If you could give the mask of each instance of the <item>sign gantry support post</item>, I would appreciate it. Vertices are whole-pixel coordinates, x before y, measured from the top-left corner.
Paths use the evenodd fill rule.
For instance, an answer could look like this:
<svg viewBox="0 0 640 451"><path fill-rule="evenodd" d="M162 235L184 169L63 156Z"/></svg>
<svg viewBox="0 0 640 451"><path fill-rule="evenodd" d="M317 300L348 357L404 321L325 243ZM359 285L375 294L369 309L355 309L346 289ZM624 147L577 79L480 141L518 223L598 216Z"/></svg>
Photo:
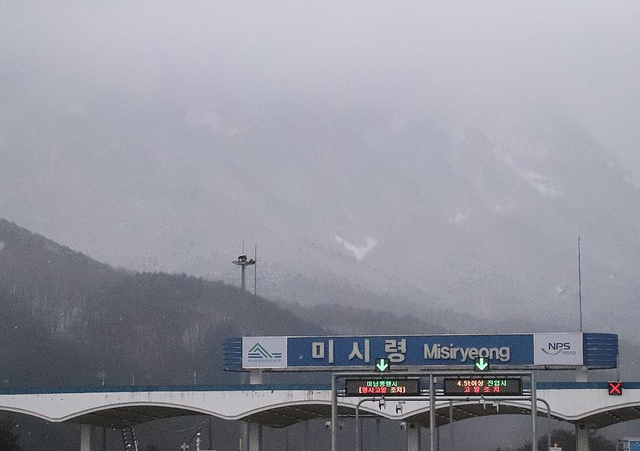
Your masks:
<svg viewBox="0 0 640 451"><path fill-rule="evenodd" d="M436 376L452 376L461 377L461 372L444 371L426 372L401 372L396 375L405 378L418 376L422 378L429 377L429 391L428 396L430 416L430 449L437 451L436 432L437 425L436 420ZM516 376L526 376L530 378L531 387L529 395L523 394L517 396L513 393L507 396L488 396L496 400L503 399L529 401L531 409L532 427L532 451L538 451L537 434L537 421L538 401L543 402L547 407L548 417L550 418L550 406L545 400L537 398L535 375L530 372L510 372L509 378ZM372 372L347 372L343 373L332 373L331 431L331 451L337 451L338 409L338 397L337 382L338 378L357 377L372 377ZM365 401L400 398L404 400L418 400L423 401L425 397L405 397L391 394L378 397L365 397L356 405L356 451L361 445L359 426L359 407ZM481 403L488 398L483 394L470 394L465 400L478 399ZM449 400L450 416L452 416L452 400L445 393L444 400ZM550 432L547 440L550 442ZM517 386L522 387L521 381ZM453 418L449 418L451 424Z"/></svg>
<svg viewBox="0 0 640 451"><path fill-rule="evenodd" d="M533 373L530 374L531 386L531 401L532 423L532 451L538 451L537 434L537 398L535 381L535 377Z"/></svg>
<svg viewBox="0 0 640 451"><path fill-rule="evenodd" d="M430 417L430 450L436 450L435 443L436 416L435 390L435 382L433 373L429 373L429 395Z"/></svg>
<svg viewBox="0 0 640 451"><path fill-rule="evenodd" d="M362 442L360 422L359 413L360 406L365 402L372 402L379 401L383 398L371 397L373 398L365 398L359 401L356 407L355 413L355 417L356 451L362 451Z"/></svg>
<svg viewBox="0 0 640 451"><path fill-rule="evenodd" d="M336 451L337 449L337 389L336 385L337 377L339 377L337 373L332 373L332 401L331 422L330 426L331 434L331 451Z"/></svg>

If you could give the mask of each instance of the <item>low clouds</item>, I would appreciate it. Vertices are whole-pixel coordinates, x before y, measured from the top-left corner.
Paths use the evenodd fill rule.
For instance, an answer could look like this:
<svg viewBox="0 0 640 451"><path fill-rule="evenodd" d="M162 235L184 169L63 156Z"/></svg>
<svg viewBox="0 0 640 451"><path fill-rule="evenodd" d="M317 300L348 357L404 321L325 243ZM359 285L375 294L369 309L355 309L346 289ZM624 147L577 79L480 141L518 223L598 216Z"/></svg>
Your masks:
<svg viewBox="0 0 640 451"><path fill-rule="evenodd" d="M634 188L616 184L617 166L612 162L606 175L585 154L611 152L639 176L640 109L639 3L635 0L531 3L498 0L493 2L353 1L139 1L70 0L63 2L0 2L0 215L110 262L157 259L156 269L170 267L181 253L220 253L244 239L259 241L275 261L303 255L304 265L334 267L325 254L308 258L305 241L325 241L369 265L355 265L343 257L345 268L383 265L431 288L456 267L469 283L442 283L448 288L478 293L477 283L507 299L515 289L508 279L501 285L458 264L470 260L467 250L476 243L478 259L492 256L497 265L478 263L477 268L531 275L530 261L519 263L522 245L538 252L545 236L568 244L586 223L601 237L614 236L604 218L628 214L625 224L636 224ZM367 224L377 238L353 238L354 224ZM408 250L426 260L409 269L400 263ZM636 230L610 225L623 243ZM480 130L468 135L457 133L450 143L447 130ZM591 207L600 200L607 214L593 215ZM551 111L572 120L561 125ZM498 250L512 245L515 250L506 257ZM544 271L554 266L543 256ZM558 169L557 154L565 157Z"/></svg>
<svg viewBox="0 0 640 451"><path fill-rule="evenodd" d="M640 18L638 2L622 1L614 5L597 2L531 4L503 1L485 4L469 1L441 3L409 1L391 5L384 2L282 2L263 4L252 2L101 2L76 0L68 2L4 2L0 9L0 59L6 75L15 76L22 70L118 86L131 93L203 100L224 97L242 102L280 92L340 107L369 98L408 110L418 105L471 121L493 121L531 103L558 104L577 116L626 157L640 136L632 125L640 121L640 88L636 82L640 67L637 28Z"/></svg>

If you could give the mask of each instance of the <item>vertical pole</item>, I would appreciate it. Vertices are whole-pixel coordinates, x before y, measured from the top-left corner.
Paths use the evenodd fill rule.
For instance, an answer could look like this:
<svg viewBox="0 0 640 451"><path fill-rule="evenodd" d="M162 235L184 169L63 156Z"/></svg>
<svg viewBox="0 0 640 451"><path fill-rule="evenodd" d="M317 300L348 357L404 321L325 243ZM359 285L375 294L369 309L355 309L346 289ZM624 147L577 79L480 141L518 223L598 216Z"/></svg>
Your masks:
<svg viewBox="0 0 640 451"><path fill-rule="evenodd" d="M584 332L583 331L583 327L582 306L582 294L581 271L581 261L580 240L580 236L578 236L578 266L579 288L579 307L580 333Z"/></svg>
<svg viewBox="0 0 640 451"><path fill-rule="evenodd" d="M449 421L450 443L450 447L451 451L455 451L454 440L454 436L453 415L453 402L451 399L449 402Z"/></svg>
<svg viewBox="0 0 640 451"><path fill-rule="evenodd" d="M434 377L431 372L429 375L429 394L430 416L430 451L436 451L435 440L436 417L435 398Z"/></svg>
<svg viewBox="0 0 640 451"><path fill-rule="evenodd" d="M336 379L336 375L334 372L332 375L332 401L331 422L330 426L331 434L331 451L337 451L337 402Z"/></svg>
<svg viewBox="0 0 640 451"><path fill-rule="evenodd" d="M378 416L375 421L376 421L376 436L375 451L379 451L381 446L380 443L380 419Z"/></svg>
<svg viewBox="0 0 640 451"><path fill-rule="evenodd" d="M360 425L359 410L360 406L364 400L360 400L356 406L355 415L355 431L356 435L355 439L356 441L356 445L355 447L356 451L361 451L362 445L361 447Z"/></svg>
<svg viewBox="0 0 640 451"><path fill-rule="evenodd" d="M531 377L531 401L532 423L532 451L538 451L537 434L537 398L536 387L535 376L532 372Z"/></svg>
<svg viewBox="0 0 640 451"><path fill-rule="evenodd" d="M246 266L243 264L241 264L241 288L244 292L245 290L245 286L246 286L245 282L245 278Z"/></svg>

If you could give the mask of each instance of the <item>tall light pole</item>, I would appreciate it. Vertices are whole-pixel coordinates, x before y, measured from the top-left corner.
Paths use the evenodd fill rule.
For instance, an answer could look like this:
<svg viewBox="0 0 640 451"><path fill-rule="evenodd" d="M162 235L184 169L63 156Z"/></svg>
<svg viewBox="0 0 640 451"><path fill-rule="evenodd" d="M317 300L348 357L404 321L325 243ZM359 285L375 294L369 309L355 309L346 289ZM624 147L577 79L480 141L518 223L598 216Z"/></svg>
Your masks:
<svg viewBox="0 0 640 451"><path fill-rule="evenodd" d="M246 266L256 265L256 259L248 259L244 251L244 241L243 244L243 254L239 255L237 259L231 262L241 268L241 287L244 292L246 289ZM241 430L241 437L240 442L242 451L249 451L249 438L250 434L249 427L249 423L243 423ZM256 248L256 256L257 254L257 246Z"/></svg>
<svg viewBox="0 0 640 451"><path fill-rule="evenodd" d="M241 268L241 286L242 290L246 290L246 267L257 264L255 259L248 259L246 255L243 254L239 256L237 260L231 262Z"/></svg>
<svg viewBox="0 0 640 451"><path fill-rule="evenodd" d="M578 236L578 276L579 290L578 294L579 300L579 307L580 333L584 332L583 331L583 327L582 304L582 293L581 270L581 259L580 240L580 236Z"/></svg>

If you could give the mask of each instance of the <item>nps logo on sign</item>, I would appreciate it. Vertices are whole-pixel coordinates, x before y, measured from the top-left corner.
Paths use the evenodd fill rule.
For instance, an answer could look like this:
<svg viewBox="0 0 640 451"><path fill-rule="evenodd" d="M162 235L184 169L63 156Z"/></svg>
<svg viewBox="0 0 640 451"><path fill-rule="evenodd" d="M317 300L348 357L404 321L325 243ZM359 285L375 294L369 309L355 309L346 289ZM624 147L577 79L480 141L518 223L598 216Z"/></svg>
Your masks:
<svg viewBox="0 0 640 451"><path fill-rule="evenodd" d="M560 333L556 334L534 334L534 365L556 365L579 366L583 364L583 351L582 334L578 333Z"/></svg>
<svg viewBox="0 0 640 451"><path fill-rule="evenodd" d="M567 355L576 355L576 351L571 349L571 343L567 342L549 342L545 347L541 348L543 352L549 355L556 355L560 354Z"/></svg>
<svg viewBox="0 0 640 451"><path fill-rule="evenodd" d="M243 369L276 368L286 368L287 364L287 337L244 337L242 344Z"/></svg>

